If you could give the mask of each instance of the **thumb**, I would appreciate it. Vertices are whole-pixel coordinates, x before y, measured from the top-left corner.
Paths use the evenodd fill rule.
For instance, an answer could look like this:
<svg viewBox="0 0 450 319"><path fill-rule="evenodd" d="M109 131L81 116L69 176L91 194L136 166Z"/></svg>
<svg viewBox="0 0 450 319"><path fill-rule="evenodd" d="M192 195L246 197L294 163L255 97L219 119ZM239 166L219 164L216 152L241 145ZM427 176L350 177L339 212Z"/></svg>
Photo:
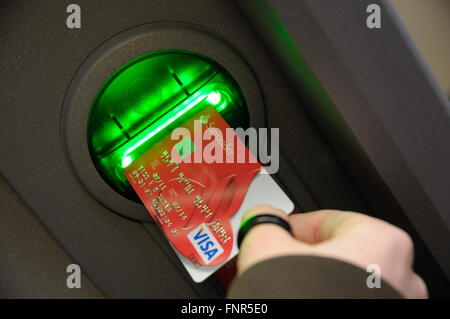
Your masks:
<svg viewBox="0 0 450 319"><path fill-rule="evenodd" d="M293 235L296 239L309 244L315 244L334 238L355 233L355 231L369 228L376 224L386 224L385 222L363 214L353 212L334 210L321 210L308 213L295 214L289 215L289 222L291 226Z"/></svg>

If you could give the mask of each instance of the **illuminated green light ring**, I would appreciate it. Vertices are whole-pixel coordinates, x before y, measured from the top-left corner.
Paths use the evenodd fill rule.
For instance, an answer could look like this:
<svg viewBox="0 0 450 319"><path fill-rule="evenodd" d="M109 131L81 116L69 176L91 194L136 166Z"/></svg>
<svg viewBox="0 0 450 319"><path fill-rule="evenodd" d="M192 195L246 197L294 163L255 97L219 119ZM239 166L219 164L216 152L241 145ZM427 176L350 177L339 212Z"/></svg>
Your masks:
<svg viewBox="0 0 450 319"><path fill-rule="evenodd" d="M146 136L141 139L139 139L137 143L127 149L122 157L122 169L127 167L133 162L133 158L130 155L131 153L172 123L177 119L181 117L204 100L212 105L216 105L221 101L221 96L219 92L212 92L208 94L201 94L201 92L197 92L196 94L190 97L170 112L168 113L156 122L151 125L146 131L150 131ZM226 101L221 105L222 110L226 104Z"/></svg>
<svg viewBox="0 0 450 319"><path fill-rule="evenodd" d="M119 68L107 79L95 98L89 116L87 134L90 155L97 170L104 180L118 192L130 198L137 199L123 172L135 160L158 142L164 135L184 122L207 105L213 105L231 127L248 127L249 115L245 100L239 87L229 73L216 63L205 57L185 51L168 50L150 53L136 58Z"/></svg>

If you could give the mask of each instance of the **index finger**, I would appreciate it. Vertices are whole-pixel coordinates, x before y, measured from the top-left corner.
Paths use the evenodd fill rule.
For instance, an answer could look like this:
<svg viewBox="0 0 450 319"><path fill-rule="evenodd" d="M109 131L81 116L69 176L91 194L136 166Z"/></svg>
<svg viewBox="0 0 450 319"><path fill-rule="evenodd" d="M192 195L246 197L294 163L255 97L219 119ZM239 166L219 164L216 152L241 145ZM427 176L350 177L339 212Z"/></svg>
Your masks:
<svg viewBox="0 0 450 319"><path fill-rule="evenodd" d="M321 210L312 212L293 214L289 216L289 222L291 226L294 237L299 240L311 244L315 244L343 234L350 231L356 225L360 225L374 219L368 216L359 213L335 210Z"/></svg>

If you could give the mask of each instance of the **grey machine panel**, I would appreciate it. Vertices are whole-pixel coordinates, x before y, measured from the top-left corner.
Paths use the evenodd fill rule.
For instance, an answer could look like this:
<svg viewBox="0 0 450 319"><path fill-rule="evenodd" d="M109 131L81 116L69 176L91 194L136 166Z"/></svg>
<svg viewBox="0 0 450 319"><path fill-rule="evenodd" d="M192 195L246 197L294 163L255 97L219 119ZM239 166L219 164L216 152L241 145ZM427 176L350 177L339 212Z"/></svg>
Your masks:
<svg viewBox="0 0 450 319"><path fill-rule="evenodd" d="M381 217L406 229L412 234L416 245L416 266L429 285L437 289L440 296L449 294L450 258L450 108L448 99L440 88L408 34L389 1L316 0L284 1L269 0L265 1L238 1L239 5L287 77L333 148L347 168L371 207L372 214ZM374 3L381 7L381 29L370 29L366 27L367 6Z"/></svg>
<svg viewBox="0 0 450 319"><path fill-rule="evenodd" d="M332 150L294 91L251 28L246 18L232 1L137 0L131 1L76 1L82 11L82 29L72 30L66 27L66 1L1 1L0 6L0 61L2 68L0 79L2 90L0 97L0 171L7 183L74 262L79 264L86 275L105 297L175 297L179 298L222 297L224 293L213 279L198 286L192 282L155 225L120 216L92 196L82 183L65 156L61 122L63 103L70 83L84 61L101 45L122 32L151 22L174 21L193 24L209 30L231 45L250 66L263 94L265 115L268 127L281 127L280 147L282 156L280 170L276 178L296 203L298 211L328 207L368 211L366 202L340 161ZM5 264L0 263L0 272L7 272ZM14 295L27 295L19 289Z"/></svg>

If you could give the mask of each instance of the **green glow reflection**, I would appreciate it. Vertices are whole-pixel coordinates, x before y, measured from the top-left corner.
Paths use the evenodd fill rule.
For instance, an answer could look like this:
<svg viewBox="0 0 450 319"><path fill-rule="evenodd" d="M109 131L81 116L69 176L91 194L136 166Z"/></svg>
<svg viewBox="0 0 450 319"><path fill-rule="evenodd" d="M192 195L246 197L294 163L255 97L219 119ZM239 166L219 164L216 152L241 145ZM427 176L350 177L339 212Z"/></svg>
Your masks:
<svg viewBox="0 0 450 319"><path fill-rule="evenodd" d="M127 63L116 71L107 79L95 98L89 117L87 135L91 157L99 173L115 190L131 199L137 200L136 196L123 173L123 169L129 166L132 162L174 129L190 118L207 105L213 105L232 127L248 127L249 123L248 111L241 91L231 75L216 63L204 57L189 52L170 50L143 55Z"/></svg>

